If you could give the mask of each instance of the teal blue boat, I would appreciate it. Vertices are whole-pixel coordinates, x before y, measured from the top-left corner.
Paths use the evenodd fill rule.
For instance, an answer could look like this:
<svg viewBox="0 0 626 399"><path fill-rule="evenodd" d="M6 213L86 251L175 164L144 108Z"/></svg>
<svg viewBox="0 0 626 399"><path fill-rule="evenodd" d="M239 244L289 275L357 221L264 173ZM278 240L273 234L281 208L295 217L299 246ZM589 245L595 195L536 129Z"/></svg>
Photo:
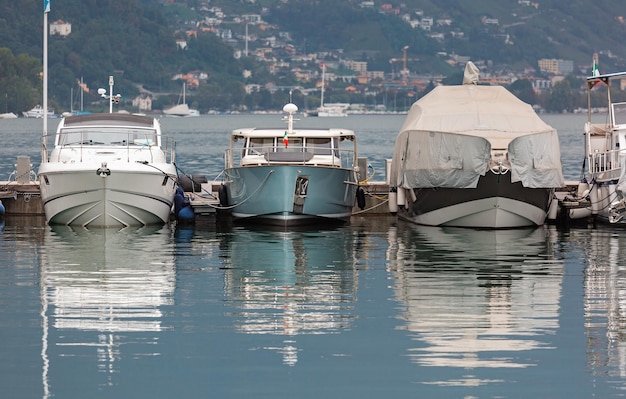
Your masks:
<svg viewBox="0 0 626 399"><path fill-rule="evenodd" d="M284 226L334 222L339 223L348 222L354 208L358 186L358 176L356 136L353 131L339 128L293 128L293 117L298 107L291 103L282 108L286 113L287 128L245 128L233 130L230 145L225 155L224 181L220 189L221 207L230 209L235 222L255 223Z"/></svg>

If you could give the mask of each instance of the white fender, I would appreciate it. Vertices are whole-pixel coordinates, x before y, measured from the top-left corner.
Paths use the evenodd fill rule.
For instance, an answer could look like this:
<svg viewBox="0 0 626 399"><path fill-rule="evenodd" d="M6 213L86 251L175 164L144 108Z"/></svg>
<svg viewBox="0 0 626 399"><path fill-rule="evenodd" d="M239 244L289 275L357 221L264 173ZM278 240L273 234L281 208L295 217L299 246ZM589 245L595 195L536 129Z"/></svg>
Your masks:
<svg viewBox="0 0 626 399"><path fill-rule="evenodd" d="M397 189L397 203L398 207L403 208L405 207L406 201L406 196L405 191L403 188L399 187Z"/></svg>
<svg viewBox="0 0 626 399"><path fill-rule="evenodd" d="M559 202L557 198L553 196L550 205L548 212L548 220L555 221L557 218L559 210Z"/></svg>
<svg viewBox="0 0 626 399"><path fill-rule="evenodd" d="M397 193L396 191L390 191L388 195L388 204L389 212L394 215L398 212Z"/></svg>
<svg viewBox="0 0 626 399"><path fill-rule="evenodd" d="M582 198L586 197L589 193L589 184L586 182L580 182L578 186L577 192L577 196L578 198Z"/></svg>

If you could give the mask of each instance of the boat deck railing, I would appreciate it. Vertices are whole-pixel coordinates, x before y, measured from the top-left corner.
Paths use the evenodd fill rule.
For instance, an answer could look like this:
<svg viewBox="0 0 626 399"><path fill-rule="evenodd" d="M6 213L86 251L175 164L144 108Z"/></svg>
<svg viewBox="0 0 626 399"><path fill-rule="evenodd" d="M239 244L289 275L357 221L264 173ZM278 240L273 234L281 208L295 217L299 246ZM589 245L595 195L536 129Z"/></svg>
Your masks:
<svg viewBox="0 0 626 399"><path fill-rule="evenodd" d="M593 175L613 170L620 170L621 168L620 156L626 156L626 153L622 150L617 149L604 152L597 152L591 153L588 157L589 172Z"/></svg>
<svg viewBox="0 0 626 399"><path fill-rule="evenodd" d="M157 134L152 130L148 131L139 129L137 130L118 130L112 129L109 131L77 131L73 130L66 133L62 132L55 135L55 147L58 159L51 161L59 161L64 153L71 151L80 151L96 149L105 149L113 151L120 155L120 151L126 152L127 160L131 159L133 154L138 150L161 151L165 157L166 163L172 163L176 161L175 156L175 142L173 138ZM48 140L45 136L43 140Z"/></svg>
<svg viewBox="0 0 626 399"><path fill-rule="evenodd" d="M356 157L356 152L351 149L331 149L326 146L321 147L309 146L305 147L301 146L289 145L288 147L272 146L264 147L232 148L225 151L225 168L231 168L237 166L285 165L302 165L351 168L355 167Z"/></svg>

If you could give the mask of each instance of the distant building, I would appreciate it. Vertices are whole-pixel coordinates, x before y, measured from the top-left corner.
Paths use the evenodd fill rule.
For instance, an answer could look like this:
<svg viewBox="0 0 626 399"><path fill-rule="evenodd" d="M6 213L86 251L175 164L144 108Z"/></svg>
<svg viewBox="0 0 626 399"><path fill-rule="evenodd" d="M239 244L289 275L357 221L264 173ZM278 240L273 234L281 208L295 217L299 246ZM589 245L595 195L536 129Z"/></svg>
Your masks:
<svg viewBox="0 0 626 399"><path fill-rule="evenodd" d="M366 73L367 71L367 62L363 61L356 61L348 60L343 62L346 67L347 68L358 73Z"/></svg>
<svg viewBox="0 0 626 399"><path fill-rule="evenodd" d="M72 25L69 23L67 23L62 20L58 20L56 21L51 23L49 29L50 35L56 35L63 36L63 37L67 36L72 33L71 32Z"/></svg>
<svg viewBox="0 0 626 399"><path fill-rule="evenodd" d="M536 93L540 93L547 90L551 89L552 85L552 81L548 79L530 79L533 88Z"/></svg>
<svg viewBox="0 0 626 399"><path fill-rule="evenodd" d="M484 16L481 19L482 24L487 25L499 25L499 20L495 18L491 18Z"/></svg>
<svg viewBox="0 0 626 399"><path fill-rule="evenodd" d="M136 97L132 100L132 106L137 108L141 111L151 111L152 109L152 96L146 93L142 93Z"/></svg>
<svg viewBox="0 0 626 399"><path fill-rule="evenodd" d="M572 73L574 69L574 65L572 60L552 59L540 59L538 62L539 69L543 72L550 73L558 75L562 75Z"/></svg>

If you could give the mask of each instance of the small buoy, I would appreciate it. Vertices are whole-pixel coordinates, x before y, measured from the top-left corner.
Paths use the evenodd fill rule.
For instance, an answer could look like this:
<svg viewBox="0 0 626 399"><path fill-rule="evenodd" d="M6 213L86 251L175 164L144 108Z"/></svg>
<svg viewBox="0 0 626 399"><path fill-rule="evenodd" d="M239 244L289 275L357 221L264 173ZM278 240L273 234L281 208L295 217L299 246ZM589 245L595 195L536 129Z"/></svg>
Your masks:
<svg viewBox="0 0 626 399"><path fill-rule="evenodd" d="M356 198L358 207L362 210L365 209L366 202L364 190L360 187L358 187L356 193Z"/></svg>
<svg viewBox="0 0 626 399"><path fill-rule="evenodd" d="M1 200L0 201L0 216L3 216L5 213L5 208Z"/></svg>
<svg viewBox="0 0 626 399"><path fill-rule="evenodd" d="M181 209L180 210L177 215L177 219L183 221L189 221L194 219L195 215L193 210L191 206L186 206Z"/></svg>
<svg viewBox="0 0 626 399"><path fill-rule="evenodd" d="M181 186L177 187L176 192L174 198L174 214L177 216L180 211L183 207L187 205L185 199L184 193L182 188L180 187Z"/></svg>

